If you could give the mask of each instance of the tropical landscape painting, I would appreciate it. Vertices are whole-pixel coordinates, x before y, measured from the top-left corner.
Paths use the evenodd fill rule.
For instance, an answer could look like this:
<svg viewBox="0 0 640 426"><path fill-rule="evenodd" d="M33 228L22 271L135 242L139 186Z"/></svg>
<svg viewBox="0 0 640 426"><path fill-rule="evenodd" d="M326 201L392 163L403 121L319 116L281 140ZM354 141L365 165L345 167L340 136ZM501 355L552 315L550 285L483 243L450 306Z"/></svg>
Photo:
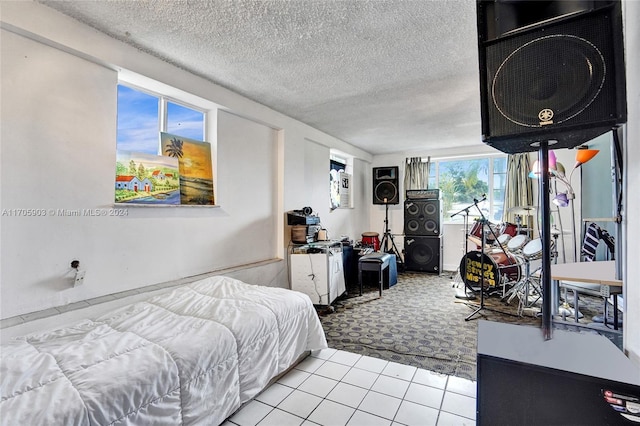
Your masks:
<svg viewBox="0 0 640 426"><path fill-rule="evenodd" d="M180 204L185 205L214 205L214 194L213 175L211 153L211 145L208 143L166 133L161 133L161 146L163 155L178 160L180 176Z"/></svg>
<svg viewBox="0 0 640 426"><path fill-rule="evenodd" d="M179 166L177 158L127 151L117 150L115 186L115 203L160 204L180 204L180 177Z"/></svg>

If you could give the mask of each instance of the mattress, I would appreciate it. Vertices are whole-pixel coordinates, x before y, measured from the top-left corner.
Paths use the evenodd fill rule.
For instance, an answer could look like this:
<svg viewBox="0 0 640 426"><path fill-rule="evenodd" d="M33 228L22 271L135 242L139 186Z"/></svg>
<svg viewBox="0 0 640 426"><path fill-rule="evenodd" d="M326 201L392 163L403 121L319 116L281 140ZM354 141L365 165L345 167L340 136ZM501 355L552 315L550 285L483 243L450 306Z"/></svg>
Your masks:
<svg viewBox="0 0 640 426"><path fill-rule="evenodd" d="M85 320L67 327L19 337L2 346L0 358L0 425L125 425L218 425L244 403L252 399L275 377L286 370L305 352L328 347L316 312L308 296L291 290L250 285L228 277L212 277L173 289L145 301L125 306L93 320Z"/></svg>

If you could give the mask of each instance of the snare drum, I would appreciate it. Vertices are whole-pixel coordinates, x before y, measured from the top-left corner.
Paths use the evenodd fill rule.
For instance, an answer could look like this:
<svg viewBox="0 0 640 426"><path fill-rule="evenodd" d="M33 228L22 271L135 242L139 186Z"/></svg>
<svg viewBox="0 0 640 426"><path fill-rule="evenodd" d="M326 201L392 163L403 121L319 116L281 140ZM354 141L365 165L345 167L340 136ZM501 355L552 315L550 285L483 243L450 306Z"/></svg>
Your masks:
<svg viewBox="0 0 640 426"><path fill-rule="evenodd" d="M521 264L514 254L500 250L495 250L490 252L484 253L480 251L472 251L464 255L460 263L460 271L464 282L470 286L478 286L481 282L482 278L481 269L484 262L484 287L495 287L510 282L519 282L522 276L521 271Z"/></svg>
<svg viewBox="0 0 640 426"><path fill-rule="evenodd" d="M503 233L497 238L497 242L500 246L505 247L512 237L512 235L505 233Z"/></svg>
<svg viewBox="0 0 640 426"><path fill-rule="evenodd" d="M379 233L375 232L365 232L363 233L362 234L362 245L365 246L371 247L375 250L373 251L378 251L380 250L380 246Z"/></svg>
<svg viewBox="0 0 640 426"><path fill-rule="evenodd" d="M522 249L522 254L525 258L529 260L534 260L542 258L542 242L540 238L538 238L528 242Z"/></svg>
<svg viewBox="0 0 640 426"><path fill-rule="evenodd" d="M514 252L522 249L529 240L529 238L525 235L515 235L517 236L511 238L507 244L507 249L512 252Z"/></svg>

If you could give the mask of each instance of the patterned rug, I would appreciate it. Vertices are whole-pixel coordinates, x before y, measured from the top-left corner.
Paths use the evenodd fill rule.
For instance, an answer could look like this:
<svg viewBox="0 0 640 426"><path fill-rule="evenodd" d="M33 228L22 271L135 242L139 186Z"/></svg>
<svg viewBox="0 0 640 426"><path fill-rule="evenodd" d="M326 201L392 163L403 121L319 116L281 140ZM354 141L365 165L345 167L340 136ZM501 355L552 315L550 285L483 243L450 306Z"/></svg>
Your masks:
<svg viewBox="0 0 640 426"><path fill-rule="evenodd" d="M381 299L377 288L367 287L361 297L356 289L349 289L349 295L341 297L334 304L335 312L321 311L320 318L330 347L413 366L449 375L476 380L477 331L477 319L541 327L541 319L534 316L539 309L527 309L518 316L518 297L508 304L502 300L502 294L485 297L484 308L468 321L464 320L476 310L480 303L479 295L473 300L457 299L451 273L439 275L405 272L398 275L398 283L389 289L385 289ZM587 319L601 311L602 301L581 299L581 311Z"/></svg>

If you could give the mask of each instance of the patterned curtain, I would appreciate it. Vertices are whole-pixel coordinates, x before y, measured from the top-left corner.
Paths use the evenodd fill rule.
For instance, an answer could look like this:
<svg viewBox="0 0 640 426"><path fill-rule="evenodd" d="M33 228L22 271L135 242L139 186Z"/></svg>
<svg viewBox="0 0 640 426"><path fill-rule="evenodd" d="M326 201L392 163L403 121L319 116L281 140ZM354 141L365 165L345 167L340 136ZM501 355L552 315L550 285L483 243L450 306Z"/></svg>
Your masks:
<svg viewBox="0 0 640 426"><path fill-rule="evenodd" d="M405 163L404 188L405 190L412 189L428 189L430 161L430 156L425 163L421 157L406 158L408 159Z"/></svg>
<svg viewBox="0 0 640 426"><path fill-rule="evenodd" d="M534 204L533 195L533 180L527 176L531 170L528 153L522 153L509 155L507 161L507 175L505 187L505 197L503 221L516 224L516 215L508 212L510 208L521 206L531 206ZM533 227L534 216L523 216L522 227Z"/></svg>

